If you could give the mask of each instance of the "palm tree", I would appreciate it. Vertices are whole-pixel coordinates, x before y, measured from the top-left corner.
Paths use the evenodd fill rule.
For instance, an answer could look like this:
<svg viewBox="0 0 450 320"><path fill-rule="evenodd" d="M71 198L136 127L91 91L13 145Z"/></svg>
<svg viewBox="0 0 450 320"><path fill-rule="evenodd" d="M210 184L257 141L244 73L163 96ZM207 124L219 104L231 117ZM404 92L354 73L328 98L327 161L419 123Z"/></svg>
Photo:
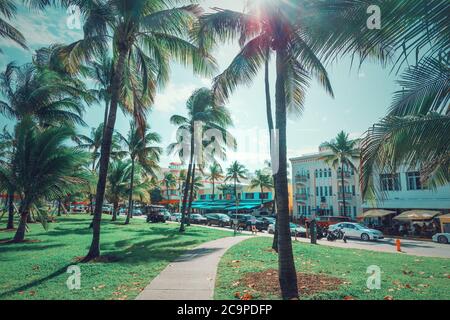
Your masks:
<svg viewBox="0 0 450 320"><path fill-rule="evenodd" d="M341 188L339 189L342 195L343 205L342 204L343 212L343 216L347 215L346 207L345 188L345 174L351 167L353 170L357 170L356 166L353 163L353 161L358 161L360 157L360 151L357 147L358 140L353 140L349 139L349 135L343 131L342 131L337 134L336 139L329 142L325 142L322 146L329 149L333 154L322 156L324 157L320 158L330 165L335 168L339 167L338 173L340 173L341 183Z"/></svg>
<svg viewBox="0 0 450 320"><path fill-rule="evenodd" d="M91 79L95 81L96 85L95 93L98 100L104 101L105 105L104 115L104 119L103 123L107 123L108 117L108 110L111 98L111 88L110 86L114 68L113 61L105 52L97 60L93 61L89 61L88 65L85 72L87 76ZM103 131L104 133L105 126L103 126Z"/></svg>
<svg viewBox="0 0 450 320"><path fill-rule="evenodd" d="M161 148L150 144L155 143L159 143L161 140L160 136L155 132L150 132L149 128L145 128L143 134L142 133L140 128L136 126L135 121L130 121L130 129L126 137L125 137L118 133L121 140L124 144L131 161L130 188L128 208L128 212L125 224L128 224L132 215L133 203L133 192L135 172L135 165L137 161L149 175L156 176L155 169L159 169L158 164L161 151Z"/></svg>
<svg viewBox="0 0 450 320"><path fill-rule="evenodd" d="M269 54L274 53L276 57L275 119L275 129L278 130L277 137L278 157L272 160L279 164L275 179L275 191L277 195L277 200L279 236L279 271L280 285L283 298L288 299L298 297L298 291L289 226L288 187L286 161L287 163L286 128L286 120L287 110L298 112L303 107L305 92L311 77L316 77L327 92L333 94L326 70L317 56L317 52L310 47L311 40L308 36L308 28L303 24L301 6L288 2L266 2L260 6L251 6L249 12L241 13L229 10L216 9L216 12L205 15L201 18L198 35L200 43L207 48L221 40L239 37L242 48L227 69L214 79L213 89L218 101L226 101L231 93L238 85L250 82L267 59Z"/></svg>
<svg viewBox="0 0 450 320"><path fill-rule="evenodd" d="M5 174L11 176L13 169L13 163L12 163L14 152L14 148L15 142L14 137L8 130L6 125L0 135L0 165L2 165L5 170ZM8 182L12 180L8 178L5 182L5 188L1 191L6 191L7 193L6 207L8 211L8 219L6 229L14 229L14 203L15 189L13 184L8 184Z"/></svg>
<svg viewBox="0 0 450 320"><path fill-rule="evenodd" d="M177 178L178 182L179 198L179 205L178 210L181 211L182 203L182 197L183 191L185 186L184 186L186 179L186 171L185 169L181 169L179 173Z"/></svg>
<svg viewBox="0 0 450 320"><path fill-rule="evenodd" d="M213 59L189 40L189 31L201 11L197 5L190 5L174 8L170 7L172 1L160 0L102 0L93 2L89 1L78 3L84 19L84 38L67 46L60 54L69 70L78 70L80 63L106 51L109 45L113 47L114 68L110 83L110 102L101 151L99 175L96 196L96 203L93 226L93 239L85 262L100 256L100 222L113 132L115 125L118 103L122 103L133 115L142 133L145 125L145 115L147 107L153 102L156 87L166 84L169 74L169 60L174 59L184 65L192 64L195 72L207 75L215 69L215 63Z"/></svg>
<svg viewBox="0 0 450 320"><path fill-rule="evenodd" d="M247 171L245 168L245 166L236 161L234 161L227 170L225 180L223 181L228 181L232 180L233 182L233 187L235 200L236 202L238 201L237 192L237 183L240 183L240 179L247 179L246 175Z"/></svg>
<svg viewBox="0 0 450 320"><path fill-rule="evenodd" d="M169 172L165 172L167 173L164 173L164 176L161 182L163 183L166 188L167 201L168 200L170 199L170 190L171 188L175 188L177 184L177 182L176 178L173 173Z"/></svg>
<svg viewBox="0 0 450 320"><path fill-rule="evenodd" d="M22 199L19 210L20 218L18 227L13 242L20 242L24 240L27 220L32 210L36 210L39 215L41 213L37 208L40 201L63 197L68 193L73 193L82 185L86 184L86 175L77 168L85 164L87 158L85 154L75 148L67 146L67 142L74 135L74 131L67 127L54 127L43 129L38 128L29 118L25 118L16 127L16 137L17 141L13 161L14 165L12 174L8 174L8 170L0 166L0 183L14 184L18 194L20 194ZM39 219L45 223L47 219Z"/></svg>
<svg viewBox="0 0 450 320"><path fill-rule="evenodd" d="M212 93L208 88L200 88L193 93L189 98L186 104L188 116L174 115L170 118L171 123L178 126L177 133L177 142L173 143L168 146L168 154L177 152L181 159L183 160L189 156L188 166L181 210L182 216L180 227L180 232L184 231L186 212L186 205L188 201L188 195L191 189L192 177L196 164L203 166L205 162L213 161L216 155L224 159L226 154L226 147L230 147L235 148L236 144L235 140L226 129L233 124L229 112L224 106L216 104ZM212 137L207 134L211 130L219 134ZM204 152L205 147L209 152ZM192 196L189 197L192 201ZM194 153L196 156L194 160Z"/></svg>
<svg viewBox="0 0 450 320"><path fill-rule="evenodd" d="M9 0L2 0L0 3L0 37L9 39L13 41L23 48L27 50L26 42L24 36L18 30L8 23L5 19L10 20L15 17L17 10L16 6L13 1ZM0 53L2 53L1 47L0 49Z"/></svg>
<svg viewBox="0 0 450 320"><path fill-rule="evenodd" d="M117 160L112 162L109 169L108 174L106 196L109 202L113 204L112 221L116 221L118 212L119 202L127 198L129 191L129 183L131 176L131 163L128 161Z"/></svg>
<svg viewBox="0 0 450 320"><path fill-rule="evenodd" d="M77 135L74 139L78 144L80 148L88 150L91 152L92 161L91 165L91 169L92 174L96 174L98 166L98 160L100 157L100 149L101 147L104 129L104 125L102 122L97 128L91 128L90 136L84 135ZM118 134L114 134L113 138L111 150L111 158L115 160L121 158L125 156L126 152L120 150L120 138ZM90 210L91 214L95 213L94 212L93 207L93 195L95 195L95 190L89 190Z"/></svg>
<svg viewBox="0 0 450 320"><path fill-rule="evenodd" d="M269 189L269 190L273 188L273 184L272 177L271 175L265 174L263 170L256 170L255 173L255 177L251 180L250 185L251 188L254 188L259 187L262 195L263 191L264 193L264 189ZM263 198L261 198L261 204L263 204Z"/></svg>
<svg viewBox="0 0 450 320"><path fill-rule="evenodd" d="M209 175L207 175L207 179L212 183L212 194L213 202L215 199L215 182L218 180L223 179L223 172L221 167L219 163L215 162L209 167Z"/></svg>
<svg viewBox="0 0 450 320"><path fill-rule="evenodd" d="M393 172L402 165L415 170L419 169L423 183L433 187L446 184L450 181L450 110L449 106L450 74L449 68L442 62L433 58L424 58L418 65L407 68L398 83L403 88L396 92L388 115L378 123L368 130L361 143L361 173L360 180L362 187L362 193L365 198L376 198L383 199L383 194L376 195L378 190L374 186L373 177L384 171L389 171Z"/></svg>
<svg viewBox="0 0 450 320"><path fill-rule="evenodd" d="M0 91L6 99L5 101L0 100L0 113L9 118L20 120L26 117L31 117L41 125L44 126L66 124L66 125L85 124L81 116L84 110L82 101L91 102L92 98L85 86L78 81L70 77L62 76L57 72L53 71L42 66L36 66L30 63L21 66L17 66L12 62L6 66L5 71L0 74Z"/></svg>

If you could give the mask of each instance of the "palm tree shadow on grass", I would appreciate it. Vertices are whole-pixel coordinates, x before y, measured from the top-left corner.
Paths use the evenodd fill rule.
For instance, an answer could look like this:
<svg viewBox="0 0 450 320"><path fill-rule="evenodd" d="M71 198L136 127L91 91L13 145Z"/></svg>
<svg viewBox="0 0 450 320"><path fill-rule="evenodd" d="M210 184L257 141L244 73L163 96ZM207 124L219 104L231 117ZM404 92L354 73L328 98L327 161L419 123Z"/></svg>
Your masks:
<svg viewBox="0 0 450 320"><path fill-rule="evenodd" d="M73 263L69 263L56 271L45 277L28 283L19 287L15 288L0 294L0 299L7 297L9 295L19 292L27 290L35 286L37 286L45 282L63 274L66 273L68 267L72 265L73 265Z"/></svg>

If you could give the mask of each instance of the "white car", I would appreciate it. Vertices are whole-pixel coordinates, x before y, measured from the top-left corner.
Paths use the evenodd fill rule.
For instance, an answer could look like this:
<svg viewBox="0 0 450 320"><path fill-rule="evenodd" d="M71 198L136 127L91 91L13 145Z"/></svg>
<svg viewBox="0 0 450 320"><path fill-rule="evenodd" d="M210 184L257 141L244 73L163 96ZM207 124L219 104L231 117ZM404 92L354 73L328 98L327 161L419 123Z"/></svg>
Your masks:
<svg viewBox="0 0 450 320"><path fill-rule="evenodd" d="M297 225L293 223L290 223L290 227L291 235L303 236L306 235L306 230L304 227ZM274 234L275 230L275 224L271 224L268 226L268 230L267 230L269 234Z"/></svg>
<svg viewBox="0 0 450 320"><path fill-rule="evenodd" d="M384 237L382 232L378 230L368 228L360 224L356 223L345 222L341 222L333 225L330 225L328 229L331 231L338 229L342 230L347 238L356 238L360 239L364 241L375 240L383 239Z"/></svg>
<svg viewBox="0 0 450 320"><path fill-rule="evenodd" d="M436 233L436 234L432 236L432 240L435 242L446 244L448 244L450 241L450 233Z"/></svg>

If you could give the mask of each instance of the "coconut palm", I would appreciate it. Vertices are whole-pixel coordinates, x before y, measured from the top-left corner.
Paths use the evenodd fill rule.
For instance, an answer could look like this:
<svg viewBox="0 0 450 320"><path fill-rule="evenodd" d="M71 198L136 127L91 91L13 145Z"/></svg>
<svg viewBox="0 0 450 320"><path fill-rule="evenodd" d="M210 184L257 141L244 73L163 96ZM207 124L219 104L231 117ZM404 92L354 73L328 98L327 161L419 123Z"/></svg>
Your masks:
<svg viewBox="0 0 450 320"><path fill-rule="evenodd" d="M263 193L265 188L266 189L270 190L274 187L273 186L272 176L268 174L265 174L263 170L256 170L255 173L255 177L251 180L250 185L251 188L255 188L259 186L261 193ZM263 204L263 200L261 197L261 204Z"/></svg>
<svg viewBox="0 0 450 320"><path fill-rule="evenodd" d="M192 64L195 72L207 75L214 70L214 61L204 50L200 50L189 38L189 32L193 23L201 12L197 5L188 5L175 8L171 7L172 1L160 0L101 0L96 2L88 1L78 3L84 19L84 38L71 44L61 51L60 55L69 70L78 70L81 63L107 51L109 44L113 48L114 68L110 83L110 102L101 151L100 164L93 228L93 240L89 251L85 259L87 261L99 256L100 226L103 201L113 133L115 125L118 104L122 103L134 117L142 132L145 125L145 117L147 108L153 101L157 86L162 86L167 82L169 75L169 62L172 58L184 65Z"/></svg>
<svg viewBox="0 0 450 320"><path fill-rule="evenodd" d="M215 183L218 179L219 180L223 179L223 172L221 166L216 162L214 162L209 168L209 173L207 176L208 182L209 180L212 184L212 194L213 202L215 199Z"/></svg>
<svg viewBox="0 0 450 320"><path fill-rule="evenodd" d="M161 141L160 135L155 132L150 132L149 128L145 128L143 134L142 134L141 130L134 121L130 121L130 128L126 137L122 136L119 132L118 134L126 149L126 151L131 161L130 188L128 208L128 212L125 224L128 224L132 215L133 203L133 194L135 171L135 165L137 161L142 166L146 173L152 176L156 176L155 169L159 168L158 164L161 151L161 148L151 144L158 143Z"/></svg>
<svg viewBox="0 0 450 320"><path fill-rule="evenodd" d="M234 161L227 169L225 179L224 181L233 181L233 188L235 200L238 201L237 192L237 183L240 183L240 179L247 179L247 171L244 165L243 165L236 161Z"/></svg>
<svg viewBox="0 0 450 320"><path fill-rule="evenodd" d="M20 218L18 227L13 242L20 242L24 240L27 220L31 210L36 210L40 201L64 197L68 193L74 193L80 185L86 183L86 178L83 171L77 170L86 163L86 154L72 147L67 146L67 141L75 134L70 127L54 127L42 129L33 124L29 118L25 118L16 127L16 138L17 142L12 163L14 163L12 174L8 174L4 167L0 167L0 183L14 184L17 192L22 198L19 210Z"/></svg>
<svg viewBox="0 0 450 320"><path fill-rule="evenodd" d="M170 190L171 188L175 188L177 184L177 182L176 178L174 174L170 172L165 172L163 178L161 182L163 183L166 188L166 192L167 200L171 199L170 198Z"/></svg>
<svg viewBox="0 0 450 320"><path fill-rule="evenodd" d="M9 24L6 20L10 20L16 16L17 8L14 2L10 0L0 0L0 37L9 39L16 43L23 48L27 50L26 42L24 36L16 28ZM2 53L1 47L0 49L0 53Z"/></svg>
<svg viewBox="0 0 450 320"><path fill-rule="evenodd" d="M262 5L249 6L249 12L241 13L229 10L216 9L213 13L205 15L201 18L198 35L201 44L208 47L220 41L240 37L241 50L228 67L218 76L214 80L213 88L215 95L219 101L226 101L232 92L238 85L251 82L267 59L269 54L276 54L276 68L275 109L276 118L275 127L278 132L277 137L278 157L272 160L279 164L275 179L275 191L277 195L277 200L279 236L279 249L280 285L283 298L294 298L298 296L298 292L295 267L293 258L289 224L288 191L286 161L286 119L287 111L297 112L301 110L304 102L305 91L312 77L317 78L326 91L332 95L332 91L326 70L317 56L317 52L310 47L310 38L301 18L301 6L290 2L266 2Z"/></svg>
<svg viewBox="0 0 450 320"><path fill-rule="evenodd" d="M85 74L96 83L95 94L98 100L105 102L104 119L103 123L107 123L109 106L111 98L111 81L114 67L112 58L105 53L97 59L93 61L89 61L86 69ZM103 132L105 127L103 126Z"/></svg>
<svg viewBox="0 0 450 320"><path fill-rule="evenodd" d="M178 183L178 187L179 195L178 193L179 201L179 205L178 210L181 211L182 203L182 196L186 179L186 171L185 169L181 169L179 173L177 179Z"/></svg>
<svg viewBox="0 0 450 320"><path fill-rule="evenodd" d="M14 137L9 131L5 125L0 135L0 165L2 165L5 170L5 174L9 176L12 174L13 166L12 162L14 153L14 143L15 145ZM0 191L6 191L7 195L6 203L5 207L7 208L8 214L8 219L6 229L14 229L14 195L15 197L14 185L7 182L12 180L8 178L5 182L5 189Z"/></svg>
<svg viewBox="0 0 450 320"><path fill-rule="evenodd" d="M339 168L338 173L340 173L341 185L340 191L342 195L343 203L342 207L344 217L346 213L345 182L344 176L346 172L350 169L357 170L356 166L354 165L354 161L359 161L360 155L360 151L357 145L358 140L353 140L349 139L349 134L342 131L337 134L336 139L329 142L325 142L322 146L329 149L333 154L323 156L321 159L331 166L335 168Z"/></svg>
<svg viewBox="0 0 450 320"><path fill-rule="evenodd" d="M87 102L91 102L92 98L84 85L70 77L62 76L58 73L49 69L42 67L38 67L30 63L18 67L13 61L6 66L5 71L0 74L0 91L6 100L0 102L0 113L9 118L20 120L29 116L44 126L66 124L66 125L85 124L81 116L84 110L83 101Z"/></svg>
<svg viewBox="0 0 450 320"><path fill-rule="evenodd" d="M177 133L177 142L173 143L168 146L168 154L178 152L179 157L183 160L189 158L181 212L182 216L180 228L180 232L184 232L184 223L186 215L186 205L188 202L189 191L191 191L192 176L197 163L201 169L207 162L212 162L216 156L225 159L227 147L236 148L236 141L226 129L233 124L228 110L222 105L216 104L212 93L208 88L200 88L193 93L189 98L186 105L188 113L187 117L182 115L174 115L170 118L171 123L178 126ZM192 201L192 192L190 198Z"/></svg>
<svg viewBox="0 0 450 320"><path fill-rule="evenodd" d="M450 179L450 111L449 105L450 75L448 65L434 58L425 58L418 65L407 68L398 83L403 88L395 93L388 115L368 131L361 142L361 176L362 194L367 198L383 198L383 194L379 194L374 186L373 177L385 171L394 171L402 165L421 172L422 183L434 187L448 183Z"/></svg>
<svg viewBox="0 0 450 320"><path fill-rule="evenodd" d="M109 202L113 204L112 221L116 221L118 212L119 202L123 200L128 196L130 176L131 176L131 163L126 161L117 160L112 162L108 171L108 174L106 196Z"/></svg>

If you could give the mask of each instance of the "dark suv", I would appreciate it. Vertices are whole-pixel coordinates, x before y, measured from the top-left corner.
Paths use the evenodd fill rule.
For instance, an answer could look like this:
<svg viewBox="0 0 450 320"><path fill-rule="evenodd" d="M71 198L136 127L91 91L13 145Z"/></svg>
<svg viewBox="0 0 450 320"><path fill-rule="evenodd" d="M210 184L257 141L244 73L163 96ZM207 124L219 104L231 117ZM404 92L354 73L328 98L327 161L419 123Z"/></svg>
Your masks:
<svg viewBox="0 0 450 320"><path fill-rule="evenodd" d="M209 225L216 225L222 227L224 227L230 225L231 221L230 217L225 214L219 213L213 213L209 214L206 214L205 216L207 220L206 224Z"/></svg>
<svg viewBox="0 0 450 320"><path fill-rule="evenodd" d="M256 219L256 225L255 223L256 228L260 231L263 230L263 224L261 220L257 219L252 215L248 214L230 214L231 222L231 224L232 228L234 223L233 220L237 219L238 221L238 227L243 229L246 230L251 230L252 223L252 219Z"/></svg>

